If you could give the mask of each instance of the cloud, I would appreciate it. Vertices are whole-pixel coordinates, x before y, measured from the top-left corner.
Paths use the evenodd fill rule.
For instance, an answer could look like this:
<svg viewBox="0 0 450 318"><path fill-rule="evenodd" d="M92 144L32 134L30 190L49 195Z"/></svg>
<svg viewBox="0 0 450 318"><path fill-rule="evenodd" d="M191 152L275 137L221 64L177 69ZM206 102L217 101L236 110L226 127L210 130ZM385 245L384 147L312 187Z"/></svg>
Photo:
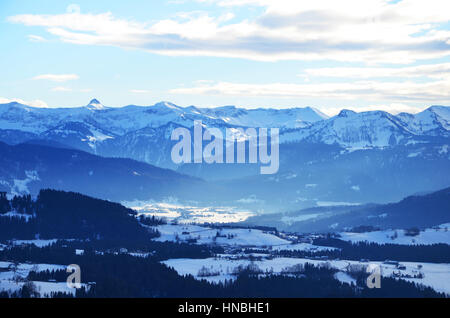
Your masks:
<svg viewBox="0 0 450 318"><path fill-rule="evenodd" d="M168 91L173 94L206 95L233 96L268 97L289 98L308 98L338 100L353 100L384 101L388 100L394 102L428 102L450 103L450 79L445 79L426 83L418 83L409 81L397 82L393 82L359 81L351 83L318 83L310 84L282 83L255 84L243 83L219 82L212 84L204 84L191 87L176 88Z"/></svg>
<svg viewBox="0 0 450 318"><path fill-rule="evenodd" d="M47 108L49 107L46 102L39 100L26 101L18 98L12 98L12 99L0 97L0 104L8 104L6 103L16 102L21 104L30 106L34 107Z"/></svg>
<svg viewBox="0 0 450 318"><path fill-rule="evenodd" d="M72 90L71 88L63 87L59 86L61 87L55 87L51 89L52 91L59 92L71 92Z"/></svg>
<svg viewBox="0 0 450 318"><path fill-rule="evenodd" d="M28 34L28 39L33 42L47 42L47 40L43 37L36 35L34 35L30 34L29 36Z"/></svg>
<svg viewBox="0 0 450 318"><path fill-rule="evenodd" d="M39 75L34 77L33 80L47 80L55 82L64 82L72 80L76 80L79 79L79 76L75 74L42 74L44 75Z"/></svg>
<svg viewBox="0 0 450 318"><path fill-rule="evenodd" d="M283 0L274 1L264 0L208 0L199 2L213 3L223 7L255 5L262 8L263 13L255 18L236 18L231 12L224 15L216 16L201 14L177 16L152 22L138 22L114 17L111 13L85 14L75 11L71 13L52 15L40 15L28 14L12 16L9 21L26 25L43 27L48 33L57 37L62 41L82 45L104 45L145 50L154 53L172 56L208 56L240 58L264 61L291 60L329 60L374 63L410 63L418 60L444 57L450 55L450 31L444 26L450 19L450 2L446 0L431 0L427 1L407 0L396 2L385 0L344 0L340 1L330 0L301 1Z"/></svg>
<svg viewBox="0 0 450 318"><path fill-rule="evenodd" d="M395 115L402 112L413 113L417 113L426 109L428 105L420 107L413 106L405 104L399 103L393 103L389 104L381 104L355 107L351 106L344 108L347 109L352 110L356 112L375 111L385 111ZM330 116L337 115L342 109L342 107L330 107L324 108L318 107L321 111Z"/></svg>
<svg viewBox="0 0 450 318"><path fill-rule="evenodd" d="M450 63L442 63L440 64L432 64L408 67L392 68L348 67L320 68L310 69L306 69L304 74L298 74L301 76L332 77L343 78L361 78L365 79L370 78L395 77L404 78L412 78L425 77L435 79L442 79L446 78L450 79Z"/></svg>

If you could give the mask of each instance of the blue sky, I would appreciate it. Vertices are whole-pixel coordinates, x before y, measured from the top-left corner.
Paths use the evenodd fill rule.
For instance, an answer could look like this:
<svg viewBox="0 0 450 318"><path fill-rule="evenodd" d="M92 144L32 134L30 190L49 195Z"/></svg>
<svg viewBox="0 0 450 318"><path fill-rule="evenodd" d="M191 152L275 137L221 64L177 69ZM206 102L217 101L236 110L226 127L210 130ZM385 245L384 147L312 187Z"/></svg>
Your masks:
<svg viewBox="0 0 450 318"><path fill-rule="evenodd" d="M307 1L231 0L116 1L1 0L0 5L0 67L3 75L0 81L0 102L19 100L36 106L69 107L85 105L94 97L109 106L121 106L130 104L151 105L164 99L180 105L214 106L231 105L251 108L260 107L316 107L331 115L343 108L361 110L382 109L395 113L401 111L415 112L434 104L450 105L450 3L443 0L407 0L397 1L381 0Z"/></svg>

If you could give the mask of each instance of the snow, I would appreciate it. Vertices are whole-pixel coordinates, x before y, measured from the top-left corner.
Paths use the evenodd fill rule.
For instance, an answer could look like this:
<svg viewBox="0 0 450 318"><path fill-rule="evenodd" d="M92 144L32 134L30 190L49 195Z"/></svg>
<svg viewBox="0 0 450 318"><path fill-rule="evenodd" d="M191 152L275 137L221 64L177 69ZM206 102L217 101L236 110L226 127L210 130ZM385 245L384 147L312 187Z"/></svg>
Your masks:
<svg viewBox="0 0 450 318"><path fill-rule="evenodd" d="M76 290L77 289L68 287L67 282L50 282L32 281L36 288L36 290L40 295L41 298L47 298L51 296L51 293L56 293L60 292L68 294L75 296ZM17 282L9 280L2 280L0 283L0 291L7 291L11 293L19 292L25 283L23 282ZM89 288L88 284L81 284L82 287Z"/></svg>
<svg viewBox="0 0 450 318"><path fill-rule="evenodd" d="M268 233L264 233L262 230L230 228L216 229L194 225L173 225L169 224L156 227L156 228L161 234L161 236L155 239L162 242L167 241L176 241L176 236L182 241L186 241L190 239L196 239L198 244L215 244L229 246L249 246L258 247L278 245L285 245L290 244L290 242ZM215 237L219 231L221 237Z"/></svg>
<svg viewBox="0 0 450 318"><path fill-rule="evenodd" d="M3 104L0 108L0 126L4 129L12 129L33 133L38 135L56 128L69 122L91 123L92 135L86 136L86 140L91 139L90 145L95 147L95 143L100 143L116 135L120 136L146 128L158 128L172 123L186 127L192 127L195 120L201 120L205 126L223 128L231 125L236 127L272 127L281 129L280 139L281 143L305 140L330 144L336 143L350 150L358 149L382 148L406 139L411 143L420 142L410 137L422 135L433 135L440 130L450 131L450 107L435 106L415 115L403 113L396 116L381 111L355 112L344 110L338 115L330 118L316 109L309 107L302 108L272 109L265 108L247 109L230 106L211 108L181 107L169 102L161 102L151 106L105 107L100 101L93 99L87 106L74 108L37 108L15 103Z"/></svg>
<svg viewBox="0 0 450 318"><path fill-rule="evenodd" d="M18 218L23 218L27 221L31 218L35 217L32 215L19 213L16 211L11 211L4 214L0 214L0 217Z"/></svg>
<svg viewBox="0 0 450 318"><path fill-rule="evenodd" d="M299 141L303 140L328 144L338 144L348 149L384 148L390 146L393 139L397 142L403 139L412 133L406 128L401 119L388 113L380 111L363 112L359 113L348 111L342 111L340 114L329 119L316 122L311 127L304 129L298 129L281 134L280 139L282 143L287 142Z"/></svg>
<svg viewBox="0 0 450 318"><path fill-rule="evenodd" d="M413 158L417 157L422 153L420 152L415 152L408 154L407 158L408 157L409 158Z"/></svg>
<svg viewBox="0 0 450 318"><path fill-rule="evenodd" d="M90 103L85 107L91 110L103 110L108 108L106 107L102 104L96 99L94 99L90 101Z"/></svg>
<svg viewBox="0 0 450 318"><path fill-rule="evenodd" d="M12 243L14 245L34 245L40 248L48 246L53 244L57 242L57 239L52 239L46 240L37 239L33 240L13 240Z"/></svg>
<svg viewBox="0 0 450 318"><path fill-rule="evenodd" d="M20 290L25 283L24 281L28 275L30 271L42 272L47 270L51 271L62 270L66 271L67 266L63 265L49 264L27 264L21 263L17 264L16 271L13 270L14 264L9 262L4 262L0 261L0 291L16 292ZM62 292L74 295L76 290L68 287L66 282L48 282L32 281L40 295L40 297L49 297L52 292ZM80 284L88 289L90 287L85 284Z"/></svg>
<svg viewBox="0 0 450 318"><path fill-rule="evenodd" d="M317 246L312 244L306 243L297 243L299 244L294 244L282 245L274 246L273 245L272 250L285 251L306 251L313 252L328 251L335 250L338 248L322 246Z"/></svg>
<svg viewBox="0 0 450 318"><path fill-rule="evenodd" d="M26 278L30 271L42 272L47 270L51 271L62 270L66 270L67 267L63 265L47 264L33 264L21 263L17 265L17 268L15 274L12 268L14 264L10 262L0 262L0 269L8 271L0 271L0 281L5 280L13 280L14 276L18 276L22 278Z"/></svg>
<svg viewBox="0 0 450 318"><path fill-rule="evenodd" d="M76 255L84 255L84 252L86 252L82 249L76 249L75 252Z"/></svg>
<svg viewBox="0 0 450 318"><path fill-rule="evenodd" d="M198 206L178 203L175 199L161 202L147 201L128 201L122 202L122 204L137 211L138 212L138 216L143 215L153 216L167 219L171 221L175 220L179 223L234 223L244 221L250 217L255 215L255 213L247 210L235 207L217 206Z"/></svg>
<svg viewBox="0 0 450 318"><path fill-rule="evenodd" d="M357 279L355 279L346 273L344 272L339 271L334 275L335 279L336 279L341 282L350 285L357 285L356 280Z"/></svg>
<svg viewBox="0 0 450 318"><path fill-rule="evenodd" d="M362 242L364 241L382 244L390 243L394 244L413 245L421 245L419 244L427 245L441 243L450 244L450 226L446 224L435 228L426 229L416 236L406 236L404 230L390 230L358 233L344 232L340 233L342 240L353 242Z"/></svg>
<svg viewBox="0 0 450 318"><path fill-rule="evenodd" d="M67 293L72 295L75 296L76 290L77 289L68 287L67 282L47 282L33 281L37 288L37 291L40 293L41 297L50 297L51 293L54 292L58 292ZM87 287L87 285L85 284L81 284L81 286Z"/></svg>
<svg viewBox="0 0 450 318"><path fill-rule="evenodd" d="M442 155L443 154L447 154L449 150L449 146L450 145L446 144L442 146L441 146L438 151L438 153Z"/></svg>
<svg viewBox="0 0 450 318"><path fill-rule="evenodd" d="M408 128L412 131L417 134L426 134L442 127L445 130L450 130L450 112L449 107L437 106L433 106L415 115L409 116L405 115L401 116Z"/></svg>
<svg viewBox="0 0 450 318"><path fill-rule="evenodd" d="M18 195L29 194L30 192L28 188L28 184L33 181L39 181L40 179L37 171L33 170L28 170L26 171L25 172L26 178L22 180L23 179L14 179L13 182L14 184L11 189L11 193L15 195Z"/></svg>
<svg viewBox="0 0 450 318"><path fill-rule="evenodd" d="M148 253L134 252L130 252L132 253L127 253L130 255L136 257L145 258L150 255L152 255L152 253Z"/></svg>
<svg viewBox="0 0 450 318"><path fill-rule="evenodd" d="M201 109L202 113L213 118L222 119L229 124L232 125L247 127L266 127L289 128L299 128L308 127L313 123L328 118L328 117L316 109L310 107L302 108L280 109L243 109L232 107L220 107L213 109Z"/></svg>
<svg viewBox="0 0 450 318"><path fill-rule="evenodd" d="M450 295L450 264L417 263L415 262L400 262L407 268L401 271L397 270L395 265L389 265L378 262L365 263L356 261L340 260L332 260L328 261L297 258L277 258L252 261L245 259L240 260L221 257L216 258L200 259L172 259L161 262L165 265L174 269L182 276L190 274L197 279L205 279L211 282L222 282L228 279L234 279L233 270L240 265L246 266L252 263L257 266L264 272L273 271L274 274L281 273L283 269L299 264L309 263L317 266L326 265L338 270L343 274L338 274L334 277L342 282L349 283L356 281L347 273L349 265L358 265L363 268L371 264L381 267L382 277L390 277L395 272L400 272L403 274L414 275L422 272L424 276L422 279L400 277L400 279L421 284L425 286L431 287L435 290ZM218 276L206 277L198 277L198 271L204 266L212 272L217 272ZM423 266L419 271L418 265ZM383 280L381 280L381 288L383 285Z"/></svg>

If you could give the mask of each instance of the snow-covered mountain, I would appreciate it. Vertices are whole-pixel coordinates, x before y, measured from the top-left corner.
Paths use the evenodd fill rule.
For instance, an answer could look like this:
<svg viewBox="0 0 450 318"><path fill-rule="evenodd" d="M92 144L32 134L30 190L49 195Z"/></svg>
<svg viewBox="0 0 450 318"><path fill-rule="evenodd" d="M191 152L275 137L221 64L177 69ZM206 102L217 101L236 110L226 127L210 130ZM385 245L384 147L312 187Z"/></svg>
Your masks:
<svg viewBox="0 0 450 318"><path fill-rule="evenodd" d="M119 108L107 107L94 98L87 106L72 108L36 108L17 103L12 103L0 105L0 141L12 144L34 140L44 140L56 142L67 146L101 155L116 157L126 157L165 167L174 168L169 156L172 144L170 140L171 131L176 127L184 127L191 128L195 120L201 120L205 126L223 129L227 127L277 127L283 130L310 127L315 123L328 118L323 114L312 108L297 108L281 110L269 109L258 109L248 110L231 106L216 108L181 107L168 102L161 102L151 106L139 106L131 105Z"/></svg>
<svg viewBox="0 0 450 318"><path fill-rule="evenodd" d="M443 135L448 136L450 129L450 107L438 106L431 106L431 107L420 113L416 115L411 115L407 113L402 113L397 116L406 124L408 129L413 132L417 134L436 135L436 136Z"/></svg>
<svg viewBox="0 0 450 318"><path fill-rule="evenodd" d="M160 200L165 197L174 196L181 198L195 198L196 193L202 194L206 187L205 182L199 179L177 173L169 169L164 169L130 159L112 158L105 158L75 149L64 149L36 144L23 144L12 146L0 142L0 190L16 195L30 194L35 195L42 189L51 188L60 190L73 191L93 195L100 198L117 201L138 199L145 200L153 199ZM210 184L207 188L211 189Z"/></svg>
<svg viewBox="0 0 450 318"><path fill-rule="evenodd" d="M163 167L177 169L170 159L170 151L174 143L170 139L171 131L177 127L186 127L191 129L195 120L201 120L205 126L223 129L230 127L257 127L280 128L280 144L311 143L337 146L350 151L359 149L395 147L399 145L426 143L431 139L436 143L436 138L440 139L444 151L450 137L450 107L433 106L418 114L401 113L395 116L386 112L374 111L358 113L348 110L343 110L336 116L329 118L314 108L266 109L247 109L229 106L215 108L181 107L169 102L161 102L151 106L142 106L130 105L122 107L106 107L98 99L94 99L85 106L73 108L36 108L14 102L0 105L0 141L12 144L37 140L43 140L105 156L130 158Z"/></svg>
<svg viewBox="0 0 450 318"><path fill-rule="evenodd" d="M168 102L161 102L151 106L138 106L132 105L114 108L105 106L95 98L89 104L83 107L69 108L36 108L15 102L7 104L0 104L0 129L15 129L40 134L62 123L71 122L80 122L91 123L99 128L108 130L113 134L123 134L149 127L155 128L163 126L171 122L188 127L192 126L194 120L202 120L205 125L213 126L271 127L290 128L308 127L316 122L327 118L327 116L312 108L296 108L279 110L273 109L258 109L248 110L231 106L216 108L198 108L194 106L181 107Z"/></svg>
<svg viewBox="0 0 450 318"><path fill-rule="evenodd" d="M200 112L204 115L213 118L219 118L230 125L246 127L276 127L285 129L286 128L303 128L308 127L317 122L328 118L329 117L318 110L310 107L301 108L279 109L249 109L249 110L238 108L234 106L224 106L226 107L200 109Z"/></svg>
<svg viewBox="0 0 450 318"><path fill-rule="evenodd" d="M312 142L330 144L337 144L346 148L355 149L359 149L369 147L385 147L420 141L424 137L436 136L443 137L450 137L450 108L442 106L433 106L417 114L402 113L396 116L390 114L382 111L373 111L357 113L350 110L342 110L338 115L326 120L317 122L309 128L296 130L284 133L281 138L282 142L303 140Z"/></svg>
<svg viewBox="0 0 450 318"><path fill-rule="evenodd" d="M245 109L229 106L215 108L181 107L168 102L161 102L151 106L141 106L131 105L118 108L105 106L98 100L94 99L85 106L74 108L36 108L16 103L0 104L0 141L13 145L24 143L80 150L105 157L128 158L173 170L210 181L220 182L222 188L220 196L228 204L251 202L250 206L273 211L281 207L292 208L316 206L326 202L346 202L355 203L395 201L411 193L441 189L450 185L447 175L450 171L450 107L433 106L417 114L405 114L393 115L386 112L376 111L357 113L346 109L333 117L329 118L313 108L271 109ZM233 127L255 127L280 128L280 168L277 175L259 175L259 165L190 164L176 165L171 161L171 150L175 142L170 139L173 130L179 126L191 129L195 120L201 120L205 126L223 129ZM0 174L0 181L23 180L28 178L24 171L33 171L35 167L22 170L21 175L11 175L5 169L6 180Z"/></svg>
<svg viewBox="0 0 450 318"><path fill-rule="evenodd" d="M112 139L132 134L139 136L143 129L163 129L170 124L179 126L192 127L194 120L201 120L207 127L275 127L281 129L281 142L305 141L339 145L350 148L373 147L384 147L398 144L422 136L450 136L450 107L433 106L418 114L402 113L396 116L380 111L356 113L349 110L343 110L336 116L330 118L312 107L283 109L246 109L229 106L214 108L181 107L168 102L161 102L151 106L139 106L131 105L119 108L107 107L94 98L87 106L74 108L36 108L14 102L0 105L0 120L1 140L11 143L12 131L17 131L16 135L33 134L35 138L56 140L60 142L65 139L77 139L76 143L84 144L83 149L95 150L99 143L110 143ZM18 139L29 139L29 135ZM80 145L73 145L68 141L71 146L80 147Z"/></svg>

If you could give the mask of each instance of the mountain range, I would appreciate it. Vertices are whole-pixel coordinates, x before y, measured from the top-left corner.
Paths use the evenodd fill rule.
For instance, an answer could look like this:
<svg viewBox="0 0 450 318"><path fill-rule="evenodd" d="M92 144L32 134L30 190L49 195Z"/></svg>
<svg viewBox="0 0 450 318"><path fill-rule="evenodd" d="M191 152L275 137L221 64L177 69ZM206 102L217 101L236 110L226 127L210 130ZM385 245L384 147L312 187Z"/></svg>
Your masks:
<svg viewBox="0 0 450 318"><path fill-rule="evenodd" d="M370 204L359 206L342 206L318 207L278 214L268 214L256 216L247 220L246 224L252 225L256 224L266 226L273 226L283 230L294 232L323 232L342 231L363 226L367 228L378 229L412 228L417 227L423 228L431 227L448 222L450 215L450 188L446 188L435 192L423 194L418 194L406 197L398 202L386 204Z"/></svg>
<svg viewBox="0 0 450 318"><path fill-rule="evenodd" d="M101 167L106 158L131 159L120 163L128 172L136 171L135 166L144 163L151 165L152 169L163 168L178 171L177 176L205 179L210 189L208 197L215 197L228 204L238 204L268 211L303 208L328 204L358 204L372 202L387 203L417 192L438 190L450 186L450 107L432 106L417 114L402 113L395 115L382 111L358 112L343 109L337 116L329 117L312 107L281 109L247 109L230 106L213 108L183 107L167 102L161 102L151 106L141 106L107 107L95 98L87 106L73 108L37 108L14 102L0 105L0 141L20 149L27 149L27 156L32 156L38 145L52 152L62 149L66 151L82 151L83 157L90 153ZM192 130L194 120L201 120L204 126L222 129L233 128L264 127L280 129L280 171L274 175L260 175L258 165L240 164L229 165L217 164L173 164L170 153L175 142L169 137L175 128L182 127ZM25 171L38 171L40 159L28 166L17 163L26 158L25 154L21 159L16 158L5 165L0 176L3 184L15 185L13 180L24 180L28 178ZM100 186L92 195L103 198L117 199L116 194L100 193L104 190ZM136 198L142 198L141 193L130 186L127 199L135 193ZM92 170L85 164L82 176ZM81 187L63 189L83 192ZM171 193L178 197L183 191L177 191ZM219 193L212 194L212 189L219 189ZM157 193L170 195L169 190ZM65 167L57 172L66 174ZM48 166L48 172L54 168L53 164ZM113 171L104 173L113 176Z"/></svg>

